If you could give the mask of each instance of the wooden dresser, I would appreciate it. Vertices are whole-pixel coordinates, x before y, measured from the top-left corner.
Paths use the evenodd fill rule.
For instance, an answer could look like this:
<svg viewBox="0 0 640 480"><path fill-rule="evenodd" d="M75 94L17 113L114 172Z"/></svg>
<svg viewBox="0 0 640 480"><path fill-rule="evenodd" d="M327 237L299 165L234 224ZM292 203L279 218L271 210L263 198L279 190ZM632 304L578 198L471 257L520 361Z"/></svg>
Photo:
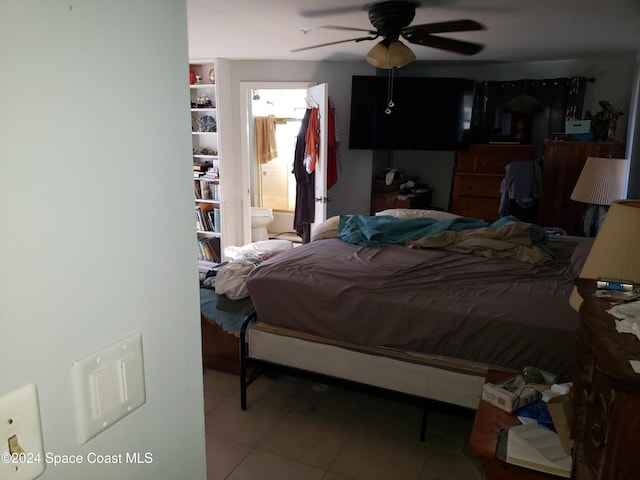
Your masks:
<svg viewBox="0 0 640 480"><path fill-rule="evenodd" d="M614 317L604 311L609 308L608 300L594 297L596 281L580 279L576 282L581 296L585 299L580 310L581 318L578 330L578 355L574 383L572 435L574 442L572 478L583 480L616 480L640 478L640 454L637 449L640 444L640 375L632 370L629 360L640 360L640 341L634 335L616 333Z"/></svg>
<svg viewBox="0 0 640 480"><path fill-rule="evenodd" d="M529 161L534 160L535 146L531 145L507 144L483 144L481 145L471 145L468 150L458 152L454 174L451 211L459 215L475 218L481 218L490 222L497 220L499 216L498 212L500 204L500 185L505 176L505 165L515 161Z"/></svg>
<svg viewBox="0 0 640 480"><path fill-rule="evenodd" d="M588 157L619 158L624 158L625 153L623 144L619 142L547 142L544 146L543 161L543 179L541 199L539 207L537 223L545 227L561 227L571 235L584 235L582 224L582 217L588 205L570 200L570 196Z"/></svg>

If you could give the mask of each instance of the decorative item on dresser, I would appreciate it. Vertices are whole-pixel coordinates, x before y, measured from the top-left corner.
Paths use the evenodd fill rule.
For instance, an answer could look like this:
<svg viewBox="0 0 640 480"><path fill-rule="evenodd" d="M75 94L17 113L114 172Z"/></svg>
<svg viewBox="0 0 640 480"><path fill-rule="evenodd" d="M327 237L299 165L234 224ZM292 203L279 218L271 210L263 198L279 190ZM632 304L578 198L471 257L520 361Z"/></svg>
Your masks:
<svg viewBox="0 0 640 480"><path fill-rule="evenodd" d="M505 176L505 166L513 162L528 161L534 161L535 145L507 144L483 144L481 145L471 145L468 150L458 152L454 174L451 211L461 216L476 218L481 218L487 221L495 221L500 217L499 212L501 197L501 183ZM523 221L530 221L528 218L519 218Z"/></svg>
<svg viewBox="0 0 640 480"><path fill-rule="evenodd" d="M538 214L537 223L545 227L557 227L566 230L569 235L583 235L582 219L587 205L569 200L588 157L613 158L625 158L625 152L624 145L619 142L592 142L552 141L545 143L542 164L543 176L542 191Z"/></svg>

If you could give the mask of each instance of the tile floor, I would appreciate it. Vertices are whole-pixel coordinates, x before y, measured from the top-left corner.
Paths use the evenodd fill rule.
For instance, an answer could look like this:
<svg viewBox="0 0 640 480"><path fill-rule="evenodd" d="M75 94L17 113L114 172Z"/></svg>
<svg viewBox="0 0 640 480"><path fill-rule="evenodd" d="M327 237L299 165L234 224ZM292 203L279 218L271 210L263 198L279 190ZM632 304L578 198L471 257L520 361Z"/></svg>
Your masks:
<svg viewBox="0 0 640 480"><path fill-rule="evenodd" d="M208 480L251 480L255 479L318 480L378 479L385 480L480 480L482 476L479 461L467 448L473 420L434 411L430 413L425 443L418 442L422 411L416 407L336 388L288 377L273 379L262 377L248 388L248 411L240 410L238 377L212 370L205 370L204 381Z"/></svg>

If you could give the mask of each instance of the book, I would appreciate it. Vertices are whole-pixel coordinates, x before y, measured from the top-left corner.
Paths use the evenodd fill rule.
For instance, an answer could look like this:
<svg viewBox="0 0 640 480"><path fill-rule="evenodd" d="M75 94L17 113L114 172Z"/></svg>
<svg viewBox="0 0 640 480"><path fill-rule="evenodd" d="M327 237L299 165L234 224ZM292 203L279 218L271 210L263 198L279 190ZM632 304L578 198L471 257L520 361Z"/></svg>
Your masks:
<svg viewBox="0 0 640 480"><path fill-rule="evenodd" d="M507 463L565 478L571 478L572 457L564 451L559 437L556 433L537 423L528 423L508 429L506 455L505 459Z"/></svg>
<svg viewBox="0 0 640 480"><path fill-rule="evenodd" d="M208 227L208 230L211 231L215 232L216 230L215 219L213 210L207 210L205 213L206 218Z"/></svg>
<svg viewBox="0 0 640 480"><path fill-rule="evenodd" d="M221 232L221 213L219 208L215 208L213 209L214 213L214 232L219 233Z"/></svg>
<svg viewBox="0 0 640 480"><path fill-rule="evenodd" d="M202 215L202 211L200 207L196 207L195 211L196 217L196 226L197 230L202 231L206 230L205 227L204 223L204 219Z"/></svg>

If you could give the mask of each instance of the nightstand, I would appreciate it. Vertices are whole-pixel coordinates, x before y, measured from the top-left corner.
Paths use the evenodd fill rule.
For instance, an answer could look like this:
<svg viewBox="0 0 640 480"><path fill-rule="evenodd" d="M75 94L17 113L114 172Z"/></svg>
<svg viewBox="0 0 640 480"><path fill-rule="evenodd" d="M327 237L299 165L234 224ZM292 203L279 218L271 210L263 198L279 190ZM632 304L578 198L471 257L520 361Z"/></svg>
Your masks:
<svg viewBox="0 0 640 480"><path fill-rule="evenodd" d="M472 430L470 441L471 451L480 458L484 474L488 480L538 480L556 478L540 472L536 472L508 464L496 458L496 449L500 431L518 425L516 414L506 412L483 400L480 400ZM513 373L489 370L486 377L486 383L499 383L513 376Z"/></svg>
<svg viewBox="0 0 640 480"><path fill-rule="evenodd" d="M375 213L383 210L390 209L408 208L417 209L429 209L432 199L433 190L427 186L418 184L413 191L405 192L411 195L406 196L404 191L399 190L387 192L374 192L371 197L371 215L375 215Z"/></svg>
<svg viewBox="0 0 640 480"><path fill-rule="evenodd" d="M574 466L573 477L582 480L615 480L640 478L640 457L637 450L640 439L640 375L632 369L630 360L640 360L640 342L634 335L616 332L614 317L605 311L611 307L607 299L595 297L596 288L595 280L580 279L575 282L584 301L580 309L580 323L578 329L578 354L574 385L572 437L574 441Z"/></svg>

